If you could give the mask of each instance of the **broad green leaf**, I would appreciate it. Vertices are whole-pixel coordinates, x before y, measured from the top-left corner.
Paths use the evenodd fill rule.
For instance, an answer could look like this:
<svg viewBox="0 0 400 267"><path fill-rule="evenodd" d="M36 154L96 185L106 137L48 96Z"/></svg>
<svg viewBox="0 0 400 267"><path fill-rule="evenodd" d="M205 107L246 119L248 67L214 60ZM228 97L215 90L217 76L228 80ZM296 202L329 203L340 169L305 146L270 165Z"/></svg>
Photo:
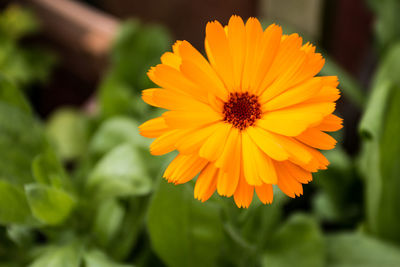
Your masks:
<svg viewBox="0 0 400 267"><path fill-rule="evenodd" d="M268 267L272 266L276 267L297 266L314 267L325 266L325 251L323 235L318 225L314 219L306 215L298 214L290 217L288 221L277 231L275 235L271 236L270 244L262 258L262 266Z"/></svg>
<svg viewBox="0 0 400 267"><path fill-rule="evenodd" d="M393 267L400 266L400 249L388 243L385 243L377 239L358 233L340 233L338 234L331 234L326 237L327 257L327 267L378 267L376 266L385 267Z"/></svg>
<svg viewBox="0 0 400 267"><path fill-rule="evenodd" d="M106 198L120 196L135 196L148 194L152 188L152 182L148 175L143 161L138 150L133 147L129 144L123 144L116 147L108 153L99 161L90 175L88 182L88 191L99 198Z"/></svg>
<svg viewBox="0 0 400 267"><path fill-rule="evenodd" d="M218 266L217 261L221 251L221 245L223 244L222 225L219 205L210 201L203 203L193 198L193 188L190 184L186 184L177 186L168 183L163 179L150 205L147 224L153 249L166 264L171 267L175 267Z"/></svg>
<svg viewBox="0 0 400 267"><path fill-rule="evenodd" d="M118 231L121 226L123 219L124 219L125 211L121 204L116 199L112 198L111 199L107 199L100 203L99 204L96 216L93 227L93 232L96 238L96 241L103 246L106 246L110 241L110 240L114 238Z"/></svg>
<svg viewBox="0 0 400 267"><path fill-rule="evenodd" d="M82 245L78 242L74 242L66 245L59 246L49 247L44 250L43 254L32 262L28 267L81 267L81 260L83 251Z"/></svg>
<svg viewBox="0 0 400 267"><path fill-rule="evenodd" d="M83 154L86 149L87 145L87 137L88 133L87 124L84 114L74 109L70 108L63 108L54 113L49 120L46 127L49 137L53 140L55 144L56 150L62 159L69 160L75 159Z"/></svg>
<svg viewBox="0 0 400 267"><path fill-rule="evenodd" d="M28 221L31 217L31 213L28 205L27 200L22 189L18 187L3 180L0 180L0 224L9 224L11 223L22 224Z"/></svg>
<svg viewBox="0 0 400 267"><path fill-rule="evenodd" d="M60 189L54 188L41 184L29 184L25 186L25 191L27 196L28 202L34 216L40 221L46 224L52 225L56 225L62 223L67 219L74 207L76 202L73 196L64 191Z"/></svg>
<svg viewBox="0 0 400 267"><path fill-rule="evenodd" d="M128 143L138 147L146 147L146 150L149 142L147 138L142 137L139 133L138 128L138 123L131 119L126 117L119 116L108 119L104 122L96 132L92 138L90 145L90 150L95 153L99 155L104 154L112 149L117 146L124 143Z"/></svg>
<svg viewBox="0 0 400 267"><path fill-rule="evenodd" d="M0 74L0 101L2 101L19 108L27 113L31 113L31 109L29 104L26 100L24 96L17 87L4 77Z"/></svg>
<svg viewBox="0 0 400 267"><path fill-rule="evenodd" d="M400 187L399 166L400 141L397 137L400 131L399 125L400 113L400 80L393 74L400 71L400 44L393 47L383 61L374 82L374 86L366 112L360 124L360 129L363 139L363 147L360 164L360 169L366 180L366 191L365 196L367 221L366 226L368 231L380 237L390 240L400 242L400 230L398 226L400 223L400 200L399 195L396 189Z"/></svg>
<svg viewBox="0 0 400 267"><path fill-rule="evenodd" d="M47 145L43 133L42 129L35 119L28 114L25 113L20 109L0 101L0 150L3 153L0 153L0 177L9 181L15 184L25 184L33 181L31 170L31 164L34 157L42 152Z"/></svg>
<svg viewBox="0 0 400 267"><path fill-rule="evenodd" d="M148 198L142 197L135 197L128 200L127 202L125 199L125 215L117 233L107 247L108 254L114 259L119 260L123 260L127 258L130 254L132 250L135 246L140 236L144 233L145 227L145 217L147 213L148 203Z"/></svg>
<svg viewBox="0 0 400 267"><path fill-rule="evenodd" d="M39 155L35 158L32 164L32 171L35 179L40 183L50 185L57 188L62 188L67 190L71 190L71 184L63 167L59 159L55 154L51 148L49 147L46 151Z"/></svg>
<svg viewBox="0 0 400 267"><path fill-rule="evenodd" d="M133 267L133 265L121 264L115 262L110 259L102 252L98 250L92 250L90 251L85 253L84 256L85 266L88 267Z"/></svg>

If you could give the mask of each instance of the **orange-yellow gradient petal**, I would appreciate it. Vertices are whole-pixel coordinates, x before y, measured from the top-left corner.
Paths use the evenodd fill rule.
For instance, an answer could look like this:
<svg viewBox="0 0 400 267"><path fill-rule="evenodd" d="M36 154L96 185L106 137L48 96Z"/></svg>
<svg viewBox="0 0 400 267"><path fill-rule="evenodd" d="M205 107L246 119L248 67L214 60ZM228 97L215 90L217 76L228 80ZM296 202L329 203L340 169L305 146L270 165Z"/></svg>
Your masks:
<svg viewBox="0 0 400 267"><path fill-rule="evenodd" d="M175 184L183 184L195 178L194 197L203 202L207 200L216 192L221 196L232 197L238 207L247 208L253 200L254 192L263 204L273 203L273 192L279 189L291 198L303 195L303 185L312 181L312 173L325 169L330 163L319 150L333 150L337 141L328 134L342 128L342 119L335 115L336 101L340 96L338 77L334 76L317 76L326 61L311 43L304 43L299 34L283 35L281 26L274 24L264 29L256 18L249 18L246 22L234 14L225 26L217 21L209 22L205 28L204 50L206 57L187 41L177 41L170 52L165 52L161 57L161 63L149 70L148 76L159 88L144 89L142 99L150 105L167 110L160 117L151 119L139 127L140 133L147 138L155 138L149 150L154 155L162 155L175 150L179 153L165 170L164 178Z"/></svg>

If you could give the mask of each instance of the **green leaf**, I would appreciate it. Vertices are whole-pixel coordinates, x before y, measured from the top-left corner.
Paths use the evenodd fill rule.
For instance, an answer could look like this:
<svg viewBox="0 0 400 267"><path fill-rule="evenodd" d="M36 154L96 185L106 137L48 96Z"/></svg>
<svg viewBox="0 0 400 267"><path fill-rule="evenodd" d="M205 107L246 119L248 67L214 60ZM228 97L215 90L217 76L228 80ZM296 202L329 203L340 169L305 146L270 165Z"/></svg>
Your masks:
<svg viewBox="0 0 400 267"><path fill-rule="evenodd" d="M280 228L276 234L271 237L270 244L262 258L262 266L268 267L271 266L281 267L290 266L297 266L314 267L325 266L325 254L324 239L317 223L310 217L300 214L291 216L288 221Z"/></svg>
<svg viewBox="0 0 400 267"><path fill-rule="evenodd" d="M83 114L75 109L69 108L64 108L58 110L51 116L47 124L46 129L49 136L55 143L56 150L62 159L69 160L75 159L83 154L86 149L87 145L87 139L88 131L87 122Z"/></svg>
<svg viewBox="0 0 400 267"><path fill-rule="evenodd" d="M29 266L30 267L81 267L82 249L82 245L77 242L73 242L73 243L61 246L57 246L51 247L46 248L42 255L32 262Z"/></svg>
<svg viewBox="0 0 400 267"><path fill-rule="evenodd" d="M135 196L148 194L152 188L152 184L151 180L148 176L145 166L138 150L134 148L129 144L123 144L118 146L105 155L97 164L90 175L88 182L88 190L94 195L100 198L106 198L120 196Z"/></svg>
<svg viewBox="0 0 400 267"><path fill-rule="evenodd" d="M361 155L360 166L360 170L366 179L366 190L365 194L367 223L366 224L367 231L380 237L389 240L400 242L400 230L398 226L400 223L400 197L397 190L400 186L400 178L398 174L400 173L399 157L400 149L400 141L397 137L400 131L399 121L400 117L400 80L392 74L400 71L400 44L393 47L393 50L388 53L379 68L378 74L375 80L373 91L365 114L360 125L360 129L363 139L363 149Z"/></svg>
<svg viewBox="0 0 400 267"><path fill-rule="evenodd" d="M327 267L374 267L378 266L385 267L391 267L400 266L400 249L387 243L381 241L367 236L360 233L341 233L330 235L326 238L327 254Z"/></svg>
<svg viewBox="0 0 400 267"><path fill-rule="evenodd" d="M28 205L27 200L22 189L14 185L9 183L6 181L0 180L0 223L3 224L15 223L22 224L28 221L31 217L31 213Z"/></svg>
<svg viewBox="0 0 400 267"><path fill-rule="evenodd" d="M96 132L93 137L90 144L90 150L96 154L102 155L119 145L124 143L128 143L138 147L146 147L146 150L149 142L147 138L142 137L139 133L138 128L138 123L131 119L126 117L119 116L108 119L104 122Z"/></svg>
<svg viewBox="0 0 400 267"><path fill-rule="evenodd" d="M71 184L62 164L57 156L50 147L45 151L45 152L37 156L34 160L32 164L32 171L35 178L38 182L43 184L50 185L56 188L62 188L67 190L71 190Z"/></svg>
<svg viewBox="0 0 400 267"><path fill-rule="evenodd" d="M0 154L0 177L9 181L15 184L25 184L33 181L31 170L31 164L34 157L42 152L47 145L42 129L38 123L30 115L25 113L20 109L12 106L0 101L0 151L3 151Z"/></svg>
<svg viewBox="0 0 400 267"><path fill-rule="evenodd" d="M133 265L120 264L115 262L111 260L102 252L98 250L92 250L90 251L85 253L84 258L86 266L87 267L133 267Z"/></svg>
<svg viewBox="0 0 400 267"><path fill-rule="evenodd" d="M99 203L99 205L93 228L93 232L96 238L97 242L104 247L114 238L118 231L121 226L123 219L124 219L125 211L120 203L116 199L112 198Z"/></svg>
<svg viewBox="0 0 400 267"><path fill-rule="evenodd" d="M189 184L175 186L162 180L156 193L150 205L147 223L151 241L153 248L160 258L170 267L203 266L217 266L217 260L220 254L221 246L223 244L222 225L219 206L214 203L210 200L204 203L193 198L193 187Z"/></svg>
<svg viewBox="0 0 400 267"><path fill-rule="evenodd" d="M1 75L0 76L0 101L2 101L19 108L27 113L31 113L31 109L29 104L26 100L24 96L17 87Z"/></svg>
<svg viewBox="0 0 400 267"><path fill-rule="evenodd" d="M27 196L28 202L34 216L40 221L46 224L52 225L56 225L62 223L67 219L74 207L76 202L72 196L66 192L60 189L50 187L45 185L39 184L29 184L25 186L25 191Z"/></svg>

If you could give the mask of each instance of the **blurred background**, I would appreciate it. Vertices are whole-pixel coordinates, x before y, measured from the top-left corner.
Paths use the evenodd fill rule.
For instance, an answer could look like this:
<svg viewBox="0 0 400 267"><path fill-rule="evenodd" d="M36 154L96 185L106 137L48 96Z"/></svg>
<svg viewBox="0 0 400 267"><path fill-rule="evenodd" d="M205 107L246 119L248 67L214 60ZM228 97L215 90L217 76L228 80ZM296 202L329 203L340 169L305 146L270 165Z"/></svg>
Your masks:
<svg viewBox="0 0 400 267"><path fill-rule="evenodd" d="M400 33L400 0L205 0L201 1L165 0L132 1L124 0L35 0L5 1L0 2L0 266L67 267L169 266L173 267L210 266L344 266L400 266L400 154ZM260 19L265 27L272 23L280 24L286 33L296 32L313 43L327 60L321 75L338 75L342 96L338 103L336 114L344 119L344 128L333 136L339 141L336 149L324 153L331 162L329 169L314 175L314 182L304 186L304 196L293 200L277 192L273 205L264 206L255 197L249 209L237 209L233 200L214 196L203 204L193 198L193 183L173 187L161 179L163 171L174 155L155 157L148 153L149 141L138 134L137 126L161 113L143 102L140 97L141 90L153 87L146 74L150 66L158 64L163 53L170 50L174 40L187 40L202 52L206 22L217 19L225 25L233 13L245 19L254 16Z"/></svg>

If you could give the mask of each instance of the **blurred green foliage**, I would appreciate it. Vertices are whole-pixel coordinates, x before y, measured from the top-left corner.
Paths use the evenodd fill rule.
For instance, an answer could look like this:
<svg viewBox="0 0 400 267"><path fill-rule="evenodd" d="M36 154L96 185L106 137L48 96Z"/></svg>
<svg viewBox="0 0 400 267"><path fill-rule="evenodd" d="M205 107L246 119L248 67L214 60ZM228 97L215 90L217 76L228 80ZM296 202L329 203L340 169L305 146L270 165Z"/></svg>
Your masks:
<svg viewBox="0 0 400 267"><path fill-rule="evenodd" d="M44 122L38 120L23 92L27 87L48 75L51 65L45 58L37 59L43 53L20 47L19 40L26 35L35 32L38 26L30 12L16 7L7 8L0 16L0 163L0 266L59 267L94 267L165 266L176 267L209 266L301 267L400 266L400 200L397 191L400 185L400 141L397 137L400 133L400 46L392 20L384 15L396 1L382 1L382 6L371 0L370 4L377 11L379 27L389 27L386 32L376 34L382 50L385 46L368 98L353 78L329 59L323 75L339 75L345 96L362 110L363 116L360 126L362 149L358 156L348 155L341 146L325 154L331 162L330 167L314 176L315 182L305 187L305 196L293 201L276 190L273 204L265 206L255 199L249 209L237 209L232 200L215 196L203 204L193 198L193 183L175 186L161 179L162 172L174 155L159 157L151 156L148 151L149 140L140 136L137 128L140 123L160 114L140 100L140 90L153 86L146 76L149 66L157 64L162 53L170 49L171 40L167 31L160 26L144 25L137 21L129 21L122 26L113 48L110 67L99 86L97 94L98 113L90 115L78 109L69 107L60 108ZM24 51L33 53L30 61Z"/></svg>
<svg viewBox="0 0 400 267"><path fill-rule="evenodd" d="M39 25L31 12L16 5L11 5L0 14L0 73L11 80L18 84L22 89L29 84L36 82L44 82L47 78L51 69L55 62L55 56L51 53L39 47L25 47L20 44L22 38L29 36L38 31Z"/></svg>

